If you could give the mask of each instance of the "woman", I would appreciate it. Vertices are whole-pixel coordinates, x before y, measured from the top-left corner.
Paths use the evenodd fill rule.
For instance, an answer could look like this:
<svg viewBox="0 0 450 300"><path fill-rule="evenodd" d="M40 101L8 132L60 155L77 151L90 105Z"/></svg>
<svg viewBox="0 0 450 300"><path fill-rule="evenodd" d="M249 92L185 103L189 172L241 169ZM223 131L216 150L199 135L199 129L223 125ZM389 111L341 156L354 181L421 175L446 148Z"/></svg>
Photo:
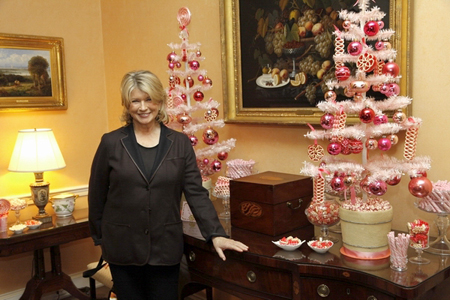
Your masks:
<svg viewBox="0 0 450 300"><path fill-rule="evenodd" d="M240 242L229 239L220 223L207 191L202 185L201 175L197 166L195 153L187 136L163 125L169 120L166 111L166 93L159 79L149 71L128 72L122 80L121 87L123 112L122 119L126 125L103 136L93 161L89 186L89 219L92 238L96 245L101 245L103 259L109 263L116 293L119 299L133 300L138 299L177 300L179 267L183 252L183 231L180 216L180 200L183 192L206 242L212 242L219 256L225 261L223 250L247 251L248 247Z"/></svg>

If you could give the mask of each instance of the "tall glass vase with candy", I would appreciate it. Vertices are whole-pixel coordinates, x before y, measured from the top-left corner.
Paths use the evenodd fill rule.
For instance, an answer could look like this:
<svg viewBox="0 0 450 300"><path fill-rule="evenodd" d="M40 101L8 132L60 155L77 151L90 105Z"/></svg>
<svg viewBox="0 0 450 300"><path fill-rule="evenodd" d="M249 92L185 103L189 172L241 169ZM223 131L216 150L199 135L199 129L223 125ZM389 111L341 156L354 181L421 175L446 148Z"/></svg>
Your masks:
<svg viewBox="0 0 450 300"><path fill-rule="evenodd" d="M308 207L305 209L305 213L308 220L313 225L321 228L321 235L314 238L317 240L329 240L336 244L339 240L338 238L329 235L329 227L334 225L339 222L339 204L333 199L325 199L324 188L325 179L320 172L317 177L314 178L313 191L314 195L312 200Z"/></svg>
<svg viewBox="0 0 450 300"><path fill-rule="evenodd" d="M422 257L423 250L427 249L429 246L429 227L428 223L422 220L418 219L413 222L410 222L407 224L410 237L410 247L416 250L418 256L412 257L408 260L412 263L419 264L426 264L431 263L429 259Z"/></svg>
<svg viewBox="0 0 450 300"><path fill-rule="evenodd" d="M14 211L15 213L16 220L15 225L21 224L20 217L20 211L26 207L26 200L24 199L15 198L15 199L8 200L10 201L10 210Z"/></svg>

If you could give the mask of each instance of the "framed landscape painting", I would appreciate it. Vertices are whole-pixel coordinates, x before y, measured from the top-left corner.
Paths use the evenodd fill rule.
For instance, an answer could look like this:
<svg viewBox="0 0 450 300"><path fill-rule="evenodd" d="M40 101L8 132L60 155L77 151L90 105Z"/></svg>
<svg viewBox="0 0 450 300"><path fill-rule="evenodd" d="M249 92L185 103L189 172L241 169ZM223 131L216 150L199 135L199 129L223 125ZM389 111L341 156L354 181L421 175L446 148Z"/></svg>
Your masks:
<svg viewBox="0 0 450 300"><path fill-rule="evenodd" d="M224 95L225 121L229 123L307 124L318 124L323 113L316 106L319 101L323 101L323 93L327 90L326 81L334 78L334 28L342 28L342 22L339 18L339 10L357 11L356 0L331 1L333 0L221 0L222 60ZM400 67L400 86L402 95L407 95L409 90L409 65L407 60L409 55L409 0L379 0L370 2L370 7L376 6L386 14L383 20L384 27L392 29L395 33L389 43L397 52L396 62ZM271 76L273 72L285 72L279 76ZM340 100L346 98L342 92Z"/></svg>
<svg viewBox="0 0 450 300"><path fill-rule="evenodd" d="M0 34L0 110L5 111L36 110L67 109L67 104L64 66L63 39L54 37L46 37L22 35Z"/></svg>

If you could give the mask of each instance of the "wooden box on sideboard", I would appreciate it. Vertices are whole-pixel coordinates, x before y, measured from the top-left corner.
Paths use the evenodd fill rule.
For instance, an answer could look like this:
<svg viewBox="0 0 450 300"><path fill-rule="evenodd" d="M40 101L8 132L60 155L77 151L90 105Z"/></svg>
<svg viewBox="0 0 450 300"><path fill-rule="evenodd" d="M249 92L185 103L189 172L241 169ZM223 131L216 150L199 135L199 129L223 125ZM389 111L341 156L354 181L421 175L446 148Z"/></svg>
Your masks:
<svg viewBox="0 0 450 300"><path fill-rule="evenodd" d="M274 236L279 235L306 226L311 225L307 219L305 214L305 210L311 201L313 194L313 183L311 178L297 175L268 171L229 181L230 183L230 201L231 223L232 226L269 235Z"/></svg>

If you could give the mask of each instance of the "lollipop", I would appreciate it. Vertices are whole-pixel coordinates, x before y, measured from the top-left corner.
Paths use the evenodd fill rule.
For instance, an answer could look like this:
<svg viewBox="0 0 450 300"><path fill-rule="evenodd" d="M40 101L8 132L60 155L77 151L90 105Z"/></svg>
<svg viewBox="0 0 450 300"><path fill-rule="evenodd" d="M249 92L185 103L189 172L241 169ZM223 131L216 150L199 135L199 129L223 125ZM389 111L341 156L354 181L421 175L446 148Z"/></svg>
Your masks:
<svg viewBox="0 0 450 300"><path fill-rule="evenodd" d="M187 7L184 7L180 8L177 15L177 19L180 25L180 26L185 27L189 25L191 18L191 14L188 8Z"/></svg>

